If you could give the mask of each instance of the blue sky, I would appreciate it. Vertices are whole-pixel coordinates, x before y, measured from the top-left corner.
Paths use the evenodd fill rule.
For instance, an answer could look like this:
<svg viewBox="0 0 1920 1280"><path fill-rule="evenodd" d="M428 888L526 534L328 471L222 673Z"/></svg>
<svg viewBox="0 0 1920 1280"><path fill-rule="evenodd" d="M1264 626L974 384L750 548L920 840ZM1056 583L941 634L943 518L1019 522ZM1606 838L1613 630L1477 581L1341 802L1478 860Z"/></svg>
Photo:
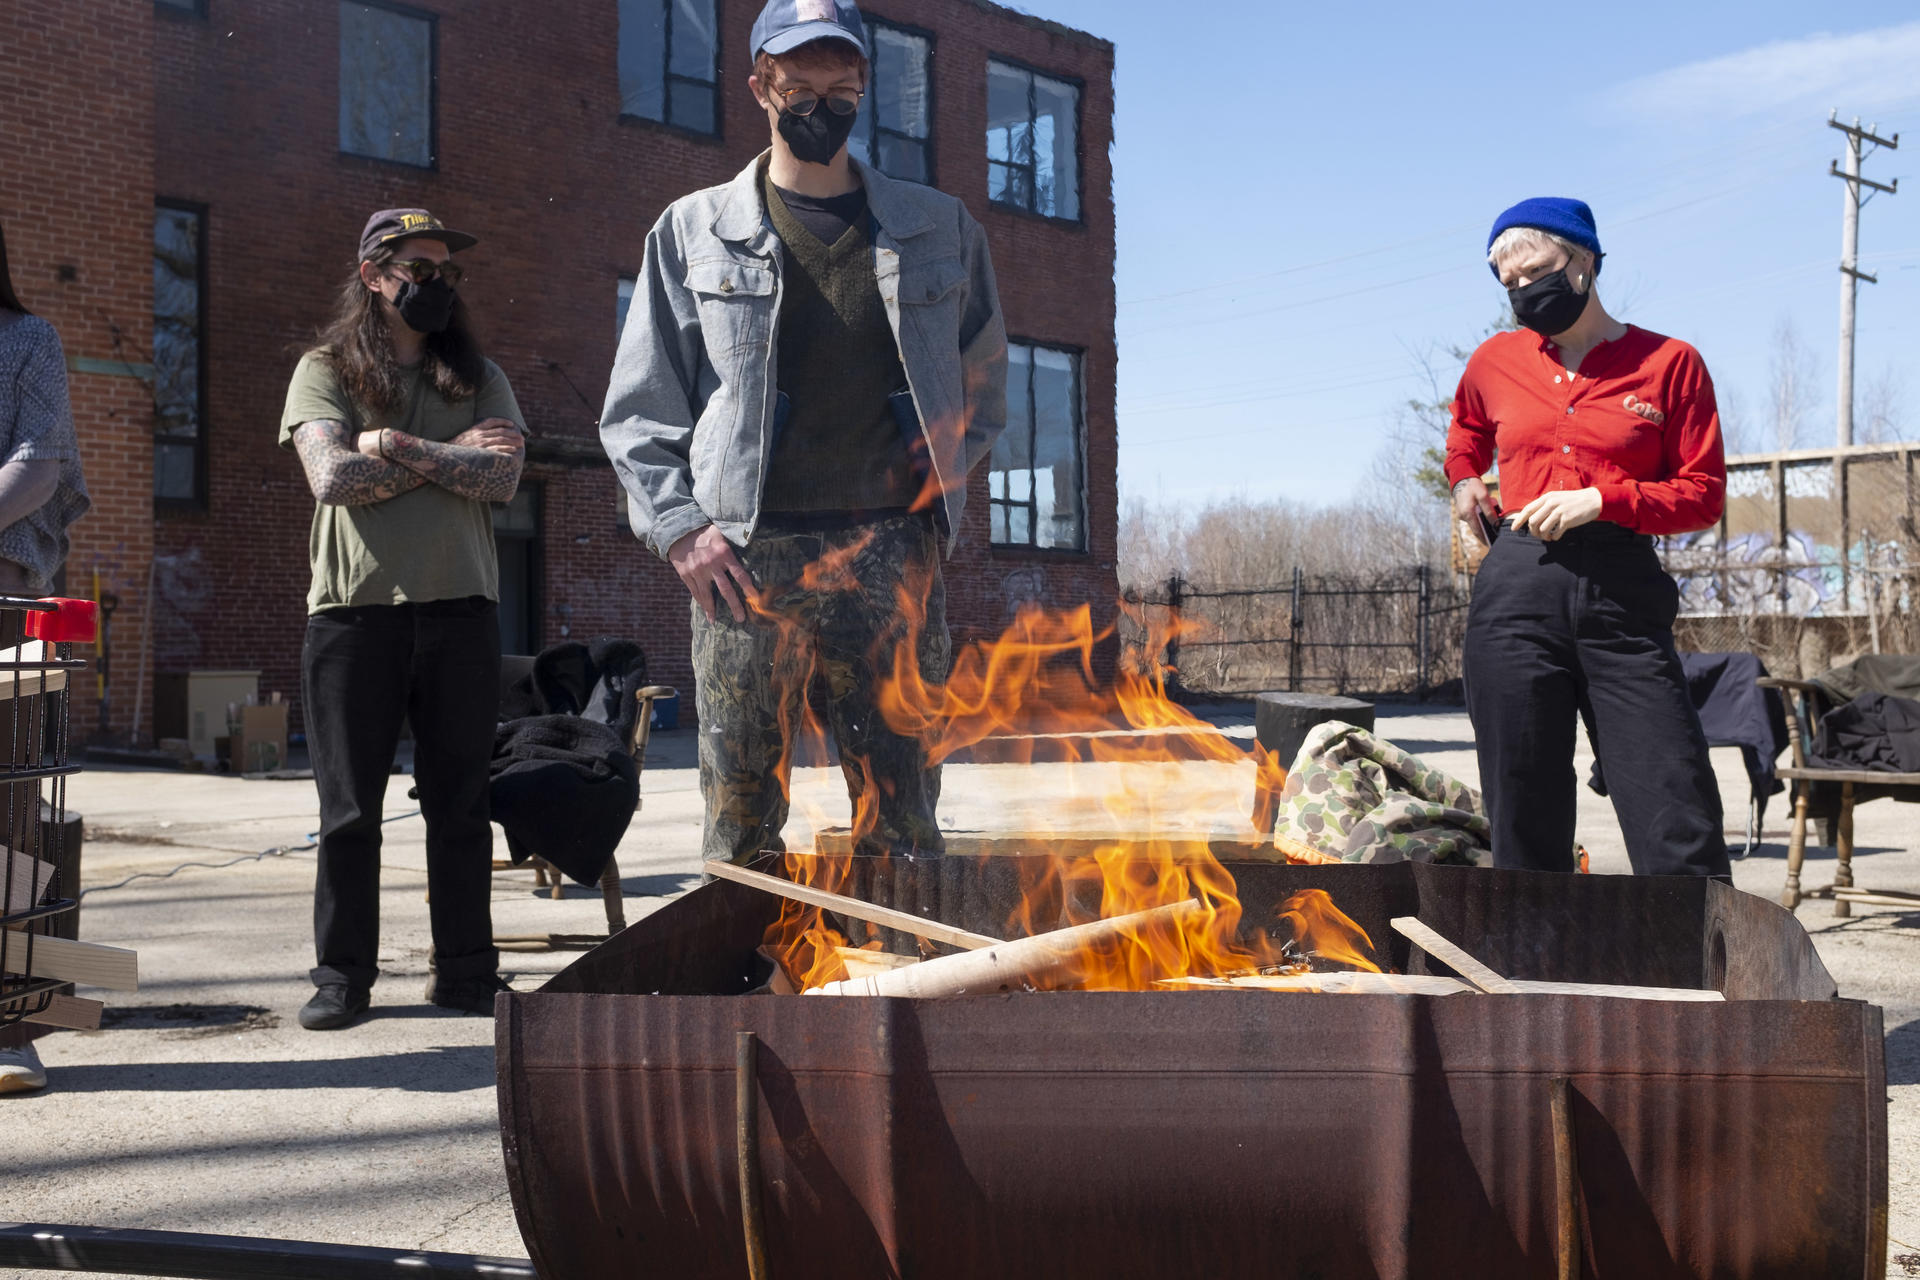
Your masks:
<svg viewBox="0 0 1920 1280"><path fill-rule="evenodd" d="M1136 0L1024 0L1022 8L1111 38L1117 46L1116 196L1119 217L1120 471L1123 493L1185 504L1238 495L1338 502L1366 485L1402 402L1424 390L1413 354L1436 344L1471 343L1502 313L1504 298L1481 262L1487 226L1502 207L1533 194L1577 195L1593 204L1607 258L1601 295L1621 318L1688 340L1702 351L1723 396L1763 431L1775 330L1789 320L1807 350L1813 383L1805 443L1833 437L1842 183L1826 173L1845 139L1825 123L1831 108L1911 136L1867 161L1866 176L1913 185L1862 212L1861 266L1882 282L1861 286L1856 386L1890 375L1908 399L1904 437L1920 436L1920 180L1920 12L1910 3L1849 4L1840 26L1830 5L1624 1L1605 10L1482 4L1293 5L1260 0L1165 4Z"/></svg>

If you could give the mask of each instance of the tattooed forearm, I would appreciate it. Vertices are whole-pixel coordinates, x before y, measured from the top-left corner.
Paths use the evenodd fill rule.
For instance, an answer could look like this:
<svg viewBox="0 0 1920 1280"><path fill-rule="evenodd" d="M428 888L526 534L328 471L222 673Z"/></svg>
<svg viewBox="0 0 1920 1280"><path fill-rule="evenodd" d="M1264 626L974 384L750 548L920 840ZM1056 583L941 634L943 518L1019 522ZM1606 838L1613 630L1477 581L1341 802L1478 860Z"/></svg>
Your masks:
<svg viewBox="0 0 1920 1280"><path fill-rule="evenodd" d="M524 461L524 447L508 452L499 449L430 441L396 430L386 430L381 435L381 453L425 480L471 500L497 503L509 501L517 491Z"/></svg>
<svg viewBox="0 0 1920 1280"><path fill-rule="evenodd" d="M346 424L329 419L304 423L295 430L294 443L316 500L324 504L350 506L372 505L425 485L425 478L393 462L355 451L353 434Z"/></svg>

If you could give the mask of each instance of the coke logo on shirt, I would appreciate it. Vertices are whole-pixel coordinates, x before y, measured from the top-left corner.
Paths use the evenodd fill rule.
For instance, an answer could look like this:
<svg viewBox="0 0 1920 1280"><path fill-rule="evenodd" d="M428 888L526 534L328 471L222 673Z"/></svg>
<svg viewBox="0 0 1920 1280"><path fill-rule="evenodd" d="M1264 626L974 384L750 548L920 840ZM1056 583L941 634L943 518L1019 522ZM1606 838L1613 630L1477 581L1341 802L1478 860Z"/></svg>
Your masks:
<svg viewBox="0 0 1920 1280"><path fill-rule="evenodd" d="M1623 400L1624 407L1657 425L1664 425L1666 415L1653 405L1638 398L1635 394L1629 393Z"/></svg>

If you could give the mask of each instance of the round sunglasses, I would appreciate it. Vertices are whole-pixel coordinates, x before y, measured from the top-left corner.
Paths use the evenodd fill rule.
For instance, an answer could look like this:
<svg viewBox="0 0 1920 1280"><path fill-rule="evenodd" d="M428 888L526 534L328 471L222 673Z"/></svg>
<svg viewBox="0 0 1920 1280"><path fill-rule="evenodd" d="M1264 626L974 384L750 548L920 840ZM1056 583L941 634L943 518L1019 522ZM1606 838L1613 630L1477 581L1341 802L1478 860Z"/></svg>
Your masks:
<svg viewBox="0 0 1920 1280"><path fill-rule="evenodd" d="M802 87L791 89L774 89L784 98L785 109L797 116L805 117L811 115L823 100L830 112L843 117L856 114L865 91L853 90L835 90L823 99L812 90Z"/></svg>
<svg viewBox="0 0 1920 1280"><path fill-rule="evenodd" d="M396 260L387 264L388 269L397 271L416 284L424 284L437 276L451 286L458 286L464 277L464 269L451 259L439 262L423 258L404 260Z"/></svg>

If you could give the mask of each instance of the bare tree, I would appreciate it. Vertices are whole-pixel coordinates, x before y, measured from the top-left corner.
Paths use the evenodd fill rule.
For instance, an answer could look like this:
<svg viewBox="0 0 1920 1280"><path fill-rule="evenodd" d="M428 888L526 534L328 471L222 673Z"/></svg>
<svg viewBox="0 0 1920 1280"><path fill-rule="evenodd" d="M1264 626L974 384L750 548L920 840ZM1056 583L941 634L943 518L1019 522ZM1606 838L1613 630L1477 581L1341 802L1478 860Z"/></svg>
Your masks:
<svg viewBox="0 0 1920 1280"><path fill-rule="evenodd" d="M1745 395L1739 388L1731 386L1715 390L1725 450L1730 455L1760 452L1766 448L1766 443L1752 415Z"/></svg>
<svg viewBox="0 0 1920 1280"><path fill-rule="evenodd" d="M1770 362L1768 420L1772 429L1773 447L1783 451L1799 447L1807 433L1813 404L1814 380L1812 353L1800 338L1791 318L1784 315L1775 327Z"/></svg>
<svg viewBox="0 0 1920 1280"><path fill-rule="evenodd" d="M1865 444L1881 444L1899 441L1907 434L1905 403L1907 398L1905 380L1897 366L1890 362L1883 365L1862 389L1855 421L1857 442Z"/></svg>

